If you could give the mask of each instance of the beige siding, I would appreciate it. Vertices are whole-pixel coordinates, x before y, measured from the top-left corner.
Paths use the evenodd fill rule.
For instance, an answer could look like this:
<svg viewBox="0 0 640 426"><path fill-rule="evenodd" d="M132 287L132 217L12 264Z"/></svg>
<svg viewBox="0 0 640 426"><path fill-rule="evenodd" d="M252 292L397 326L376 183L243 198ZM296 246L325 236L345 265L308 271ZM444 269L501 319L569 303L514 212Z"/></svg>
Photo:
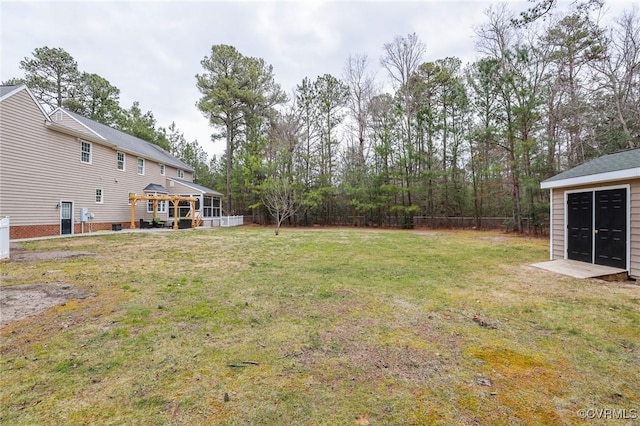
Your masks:
<svg viewBox="0 0 640 426"><path fill-rule="evenodd" d="M630 214L629 222L630 226L630 267L629 274L635 278L640 278L640 179L633 179L614 182L610 182L600 185L604 187L623 185L630 185L630 192L629 196L630 204L629 208ZM593 190L598 190L597 184L591 184L587 185L567 188L553 188L553 227L551 247L552 253L552 259L565 259L565 241L564 243L566 225L565 222L565 195L566 191Z"/></svg>
<svg viewBox="0 0 640 426"><path fill-rule="evenodd" d="M640 179L635 180L630 182L631 186L630 195L630 263L630 275L636 279L640 279Z"/></svg>
<svg viewBox="0 0 640 426"><path fill-rule="evenodd" d="M130 192L141 194L149 183L165 184L165 176L160 176L160 167L156 162L145 160L145 175L137 175L137 156L126 153L126 171L117 170L116 150L96 143L92 143L92 163L87 165L81 162L80 141L76 138L45 127L43 114L25 90L0 102L0 128L2 132L0 140L0 217L10 215L12 225L60 224L60 210L55 207L61 201L73 202L74 223L79 222L80 207L85 207L95 214L95 222L118 222L126 225L130 220L130 208L127 197ZM146 211L146 203L140 201L136 207L136 219L150 216ZM103 189L104 203L95 203L95 189ZM174 177L177 173L175 168L166 166L166 174ZM191 173L185 173L185 179L191 179Z"/></svg>
<svg viewBox="0 0 640 426"><path fill-rule="evenodd" d="M74 119L67 114L60 111L57 111L50 116L50 119L54 122L63 125L79 132L84 133L93 137L98 137L96 134Z"/></svg>
<svg viewBox="0 0 640 426"><path fill-rule="evenodd" d="M553 240L551 246L552 253L550 257L554 260L559 259L564 259L565 255L564 240L566 227L564 210L565 208L564 191L559 189L553 189L552 212L552 226L553 224L552 234Z"/></svg>

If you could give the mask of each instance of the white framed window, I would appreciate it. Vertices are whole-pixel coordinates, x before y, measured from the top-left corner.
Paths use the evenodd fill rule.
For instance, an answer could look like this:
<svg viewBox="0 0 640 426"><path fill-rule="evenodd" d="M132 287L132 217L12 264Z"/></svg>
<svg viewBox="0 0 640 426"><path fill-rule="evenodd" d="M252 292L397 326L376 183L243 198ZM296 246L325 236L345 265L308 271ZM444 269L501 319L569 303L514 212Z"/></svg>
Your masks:
<svg viewBox="0 0 640 426"><path fill-rule="evenodd" d="M160 175L165 175L165 165L163 164L159 164L160 170Z"/></svg>
<svg viewBox="0 0 640 426"><path fill-rule="evenodd" d="M125 153L121 152L117 152L117 169L123 171L125 170Z"/></svg>
<svg viewBox="0 0 640 426"><path fill-rule="evenodd" d="M91 164L92 158L92 144L89 142L82 140L81 141L81 161L82 163Z"/></svg>
<svg viewBox="0 0 640 426"><path fill-rule="evenodd" d="M158 201L157 212L158 213L166 213L167 209L167 201ZM153 202L152 200L148 200L147 205L147 213L153 213Z"/></svg>
<svg viewBox="0 0 640 426"><path fill-rule="evenodd" d="M178 169L177 172L177 177L180 178L184 178L184 171L180 169Z"/></svg>
<svg viewBox="0 0 640 426"><path fill-rule="evenodd" d="M104 193L102 189L96 189L95 192L95 202L101 204L104 202Z"/></svg>
<svg viewBox="0 0 640 426"><path fill-rule="evenodd" d="M144 175L145 173L145 160L142 158L138 158L137 161L137 171L139 175Z"/></svg>

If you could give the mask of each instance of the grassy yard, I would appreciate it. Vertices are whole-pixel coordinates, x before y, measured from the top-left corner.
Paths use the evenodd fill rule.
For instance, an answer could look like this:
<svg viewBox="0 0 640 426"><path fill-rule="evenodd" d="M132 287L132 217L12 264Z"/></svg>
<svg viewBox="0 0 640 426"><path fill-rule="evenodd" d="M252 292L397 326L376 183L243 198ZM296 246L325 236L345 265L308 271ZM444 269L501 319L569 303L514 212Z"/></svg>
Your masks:
<svg viewBox="0 0 640 426"><path fill-rule="evenodd" d="M0 330L0 423L10 425L394 425L605 424L611 420L579 418L579 410L591 409L586 415L606 417L599 409L614 409L613 415L628 417L612 424L635 424L640 413L640 287L634 284L571 279L526 266L547 259L548 241L492 233L361 230L353 229L285 230L276 238L271 229L241 228L171 232L127 233L24 243L25 249L87 251L93 256L1 264L2 286L48 282L67 282L97 294L93 298L66 302L39 315L9 324Z"/></svg>

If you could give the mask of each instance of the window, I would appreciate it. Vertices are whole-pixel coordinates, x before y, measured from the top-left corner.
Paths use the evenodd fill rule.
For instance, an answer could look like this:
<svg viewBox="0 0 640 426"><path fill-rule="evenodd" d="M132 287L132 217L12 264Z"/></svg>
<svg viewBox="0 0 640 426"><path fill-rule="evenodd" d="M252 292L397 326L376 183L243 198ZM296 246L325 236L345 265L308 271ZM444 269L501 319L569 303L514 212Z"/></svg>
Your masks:
<svg viewBox="0 0 640 426"><path fill-rule="evenodd" d="M139 175L144 175L145 173L145 163L144 159L140 158L138 158L137 161L137 170Z"/></svg>
<svg viewBox="0 0 640 426"><path fill-rule="evenodd" d="M101 189L96 189L95 192L95 202L100 204L103 203L104 199L103 198L103 190Z"/></svg>
<svg viewBox="0 0 640 426"><path fill-rule="evenodd" d="M81 140L81 162L84 163L91 164L91 161L92 147L91 143L84 141Z"/></svg>
<svg viewBox="0 0 640 426"><path fill-rule="evenodd" d="M180 169L178 169L177 172L177 177L180 178L184 178L184 171Z"/></svg>
<svg viewBox="0 0 640 426"><path fill-rule="evenodd" d="M117 169L123 171L125 170L125 154L121 152L117 152Z"/></svg>
<svg viewBox="0 0 640 426"><path fill-rule="evenodd" d="M219 198L215 198L210 196L203 196L203 217L221 217L221 209L220 205L221 201Z"/></svg>
<svg viewBox="0 0 640 426"><path fill-rule="evenodd" d="M160 166L160 175L165 175L165 165L163 164L158 165Z"/></svg>
<svg viewBox="0 0 640 426"><path fill-rule="evenodd" d="M158 201L157 212L158 213L166 213L167 209L167 201ZM153 213L153 200L148 200L147 207L147 213Z"/></svg>

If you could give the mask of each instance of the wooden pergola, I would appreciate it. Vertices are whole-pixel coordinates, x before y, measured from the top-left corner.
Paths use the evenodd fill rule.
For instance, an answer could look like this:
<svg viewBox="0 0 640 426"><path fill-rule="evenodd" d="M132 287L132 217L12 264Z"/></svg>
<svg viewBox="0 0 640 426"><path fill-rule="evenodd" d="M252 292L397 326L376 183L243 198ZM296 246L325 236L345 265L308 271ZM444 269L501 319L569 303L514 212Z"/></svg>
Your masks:
<svg viewBox="0 0 640 426"><path fill-rule="evenodd" d="M157 217L158 205L158 201L168 201L172 203L174 209L173 228L175 230L179 229L179 201L186 201L190 202L190 215L192 223L190 228L195 228L195 204L199 200L194 197L190 197L175 195L160 195L156 194L150 195L140 195L131 193L129 196L129 200L131 205L131 220L130 229L135 229L135 206L138 201L145 200L151 200L153 203L153 217Z"/></svg>

